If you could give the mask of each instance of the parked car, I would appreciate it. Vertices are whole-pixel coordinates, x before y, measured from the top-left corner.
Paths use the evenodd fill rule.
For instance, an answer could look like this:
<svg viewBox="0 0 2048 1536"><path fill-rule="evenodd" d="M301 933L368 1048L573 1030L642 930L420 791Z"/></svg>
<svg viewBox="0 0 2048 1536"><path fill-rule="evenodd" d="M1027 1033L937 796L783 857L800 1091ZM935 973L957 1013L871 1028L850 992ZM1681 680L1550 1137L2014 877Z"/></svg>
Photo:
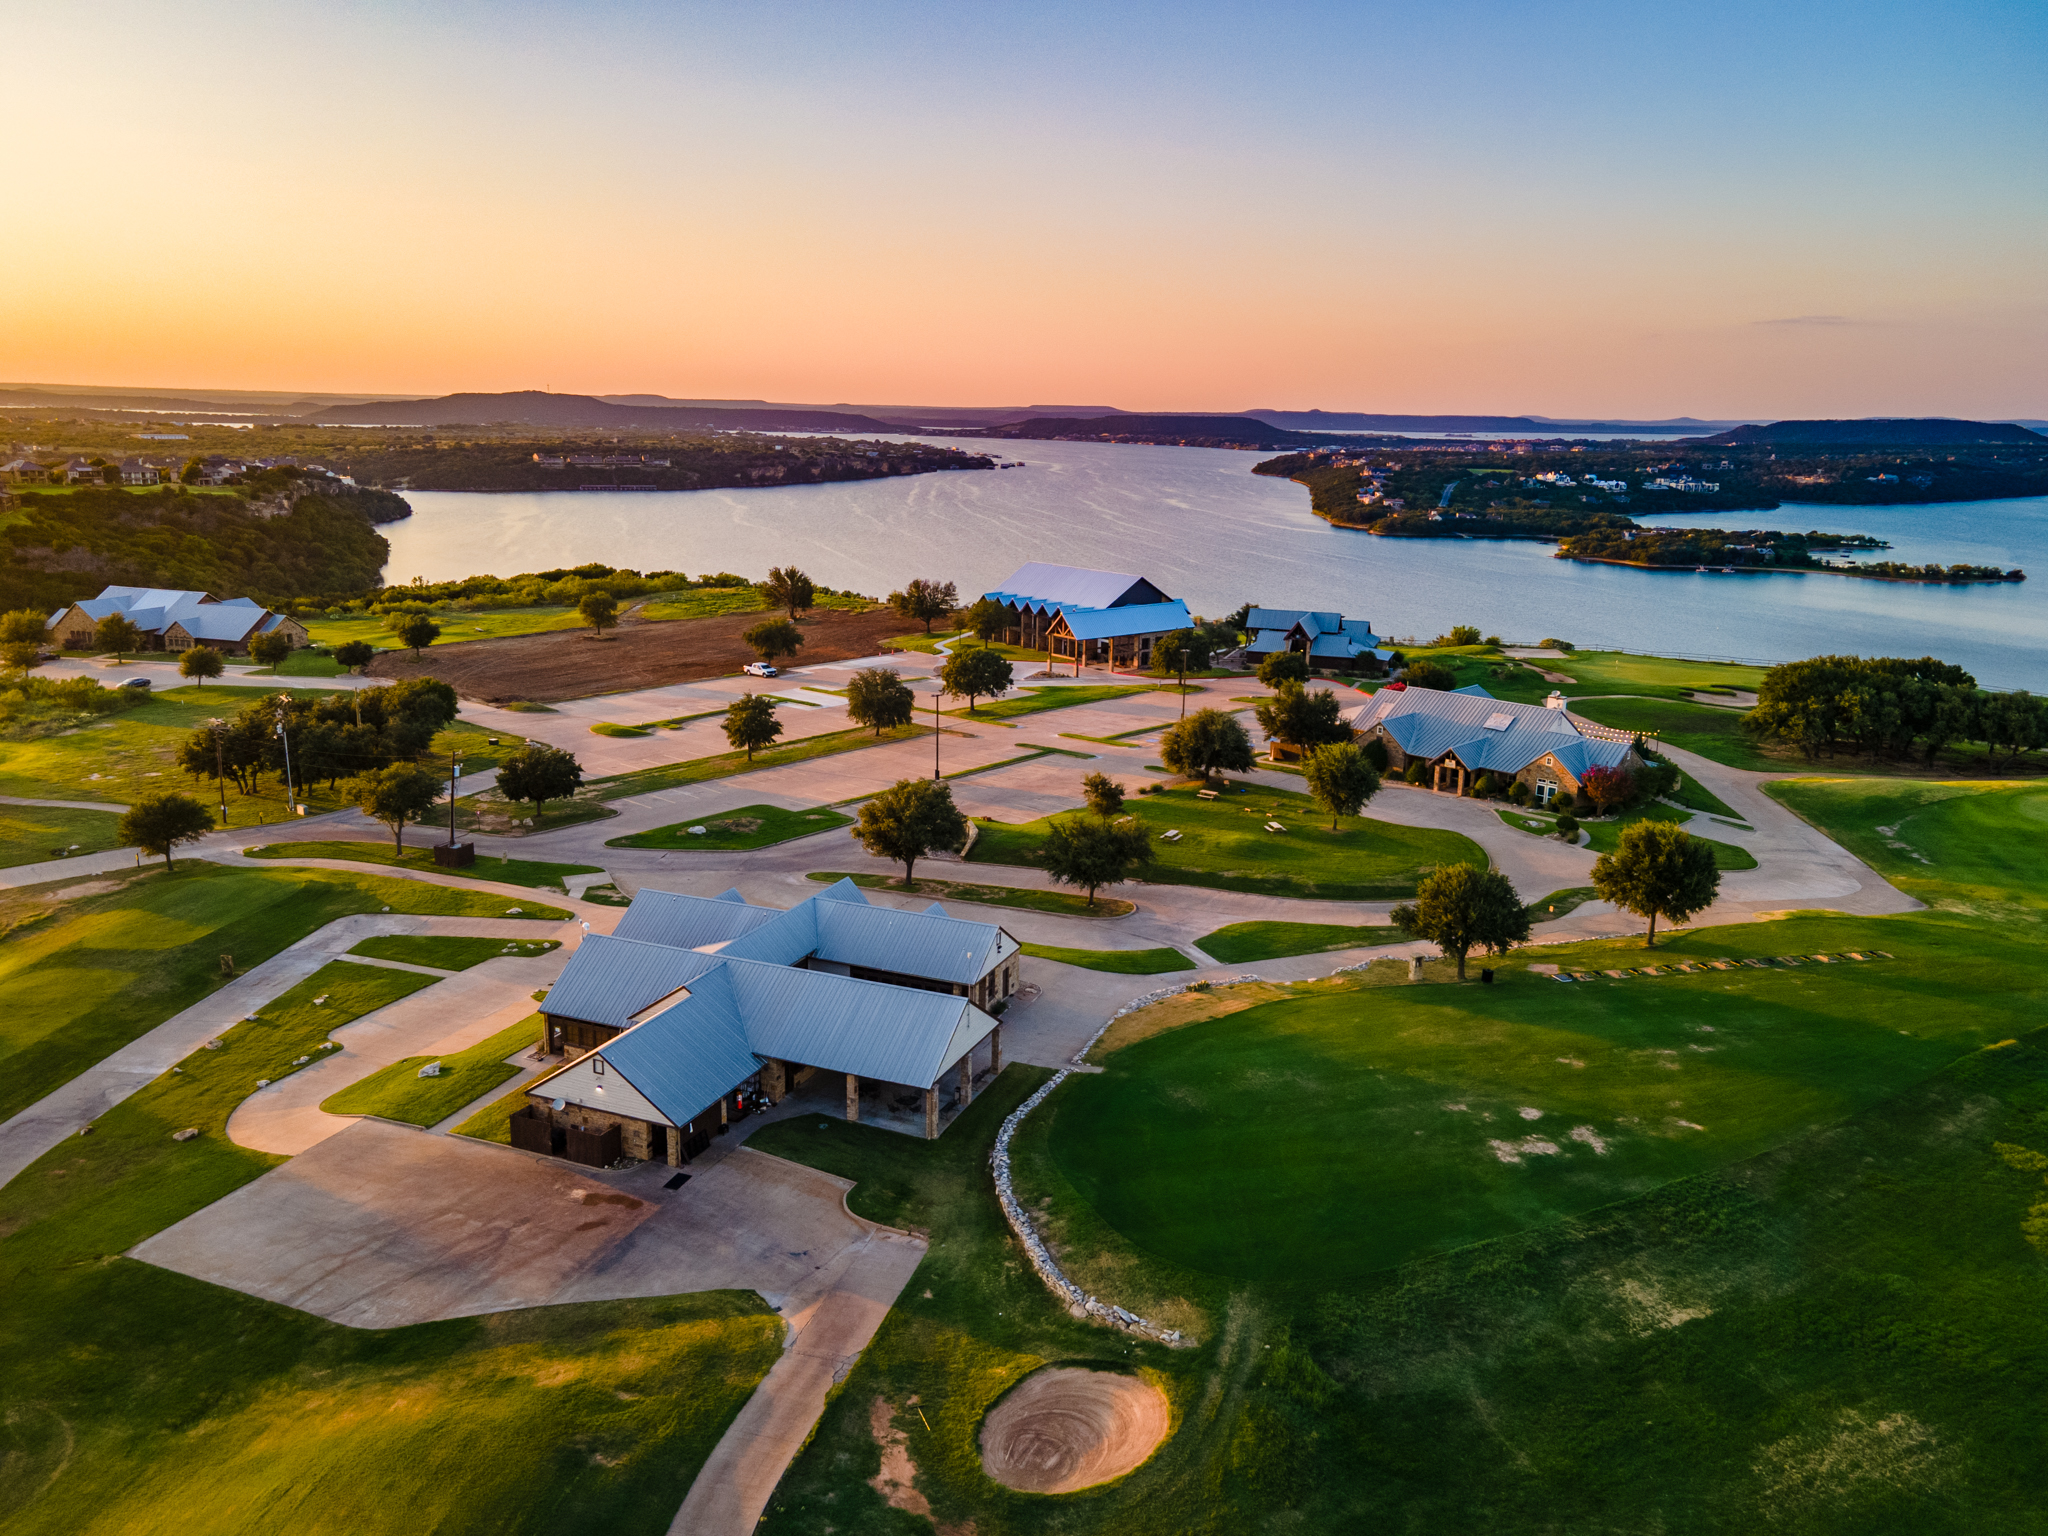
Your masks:
<svg viewBox="0 0 2048 1536"><path fill-rule="evenodd" d="M152 686L149 677L138 677L125 682L122 686L127 688L147 690Z"/></svg>
<svg viewBox="0 0 2048 1536"><path fill-rule="evenodd" d="M764 662L754 662L746 665L743 670L746 675L770 678L778 676L778 669L771 664Z"/></svg>

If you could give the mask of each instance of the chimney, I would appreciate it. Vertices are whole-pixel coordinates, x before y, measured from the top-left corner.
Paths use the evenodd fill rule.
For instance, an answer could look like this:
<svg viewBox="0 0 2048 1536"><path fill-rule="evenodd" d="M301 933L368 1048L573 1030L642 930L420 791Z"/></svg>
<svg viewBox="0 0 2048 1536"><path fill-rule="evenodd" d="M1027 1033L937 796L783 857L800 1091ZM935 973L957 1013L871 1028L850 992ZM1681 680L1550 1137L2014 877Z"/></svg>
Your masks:
<svg viewBox="0 0 2048 1536"><path fill-rule="evenodd" d="M1567 703L1561 692L1554 690L1545 698L1545 707L1551 710L1562 711L1567 708Z"/></svg>

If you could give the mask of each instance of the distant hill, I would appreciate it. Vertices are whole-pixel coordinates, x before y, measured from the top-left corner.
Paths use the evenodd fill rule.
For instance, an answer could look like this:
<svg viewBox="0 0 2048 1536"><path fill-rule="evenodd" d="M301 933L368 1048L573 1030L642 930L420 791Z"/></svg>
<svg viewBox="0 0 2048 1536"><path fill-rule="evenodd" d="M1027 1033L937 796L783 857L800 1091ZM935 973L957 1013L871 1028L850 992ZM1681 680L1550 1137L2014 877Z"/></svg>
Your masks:
<svg viewBox="0 0 2048 1536"><path fill-rule="evenodd" d="M505 423L556 428L605 428L677 430L703 426L733 430L812 432L864 435L894 431L890 424L866 415L773 407L738 407L619 405L590 396L520 391L504 393L462 393L424 400L379 401L329 407L297 419L310 423L433 427Z"/></svg>
<svg viewBox="0 0 2048 1536"><path fill-rule="evenodd" d="M2048 446L2048 438L2013 423L1990 423L1941 418L1782 421L1764 425L1749 425L1691 441L1716 446L1828 446L1870 448L2002 444Z"/></svg>
<svg viewBox="0 0 2048 1536"><path fill-rule="evenodd" d="M1262 408L1242 413L1281 428L1307 432L1462 433L1541 437L1595 433L1605 435L1637 433L1654 436L1689 434L1726 425L1726 421L1702 421L1688 417L1658 421L1579 421L1529 416L1460 415L1402 415L1321 411L1290 412Z"/></svg>
<svg viewBox="0 0 2048 1536"><path fill-rule="evenodd" d="M1106 438L1151 442L1270 448L1296 447L1320 439L1279 428L1248 415L1178 415L1119 414L1111 417L1037 417L1021 422L987 428L981 435L997 438L1049 440Z"/></svg>

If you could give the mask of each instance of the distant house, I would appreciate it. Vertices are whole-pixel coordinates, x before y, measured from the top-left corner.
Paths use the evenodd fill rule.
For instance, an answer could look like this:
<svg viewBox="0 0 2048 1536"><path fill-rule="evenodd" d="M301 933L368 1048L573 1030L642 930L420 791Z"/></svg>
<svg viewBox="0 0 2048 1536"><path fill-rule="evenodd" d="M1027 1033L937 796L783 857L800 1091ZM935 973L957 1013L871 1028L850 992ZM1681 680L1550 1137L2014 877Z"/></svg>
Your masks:
<svg viewBox="0 0 2048 1536"><path fill-rule="evenodd" d="M1380 740L1387 749L1390 773L1405 773L1413 762L1423 763L1429 785L1439 792L1464 793L1480 773L1522 780L1540 805L1576 795L1587 773L1599 767L1639 770L1644 766L1630 733L1583 725L1570 718L1561 695L1553 694L1544 707L1497 700L1477 685L1452 692L1397 684L1385 689L1343 716L1358 741Z"/></svg>
<svg viewBox="0 0 2048 1536"><path fill-rule="evenodd" d="M141 458L127 458L120 461L119 468L121 483L125 486L154 485L160 482L161 472L155 464Z"/></svg>
<svg viewBox="0 0 2048 1536"><path fill-rule="evenodd" d="M243 461L213 454L202 460L196 478L198 484L209 486L218 486L226 483L250 467Z"/></svg>
<svg viewBox="0 0 2048 1536"><path fill-rule="evenodd" d="M1245 655L1256 662L1286 650L1304 655L1312 668L1356 669L1375 675L1384 670L1394 655L1373 632L1368 620L1343 618L1339 613L1252 607L1244 624L1252 637L1245 647Z"/></svg>
<svg viewBox="0 0 2048 1536"><path fill-rule="evenodd" d="M1167 634L1193 624L1185 603L1171 598L1149 580L1133 575L1033 562L1022 567L984 598L1003 604L1006 612L1005 641L1028 648L1046 650L1049 666L1055 658L1072 661L1077 671L1091 660L1149 668L1153 646Z"/></svg>
<svg viewBox="0 0 2048 1536"><path fill-rule="evenodd" d="M179 652L201 644L228 653L246 652L249 641L259 634L284 634L296 649L311 644L308 632L295 618L274 612L247 598L222 600L205 591L108 586L98 597L75 602L51 615L45 626L55 644L62 649L90 649L98 623L118 611L141 631L145 649Z"/></svg>
<svg viewBox="0 0 2048 1536"><path fill-rule="evenodd" d="M66 461L61 470L61 478L65 484L103 483L101 467L81 458L73 458Z"/></svg>
<svg viewBox="0 0 2048 1536"><path fill-rule="evenodd" d="M23 457L0 463L0 473L16 484L45 484L50 478L49 468L31 459Z"/></svg>

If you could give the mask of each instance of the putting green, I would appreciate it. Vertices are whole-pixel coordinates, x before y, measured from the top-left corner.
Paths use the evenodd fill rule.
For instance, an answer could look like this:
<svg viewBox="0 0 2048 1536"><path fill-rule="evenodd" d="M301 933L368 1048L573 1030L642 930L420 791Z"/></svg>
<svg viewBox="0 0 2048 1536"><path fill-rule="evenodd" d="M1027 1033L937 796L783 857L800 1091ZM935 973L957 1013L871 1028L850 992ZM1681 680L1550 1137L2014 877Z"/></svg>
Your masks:
<svg viewBox="0 0 2048 1536"><path fill-rule="evenodd" d="M1692 932L1658 949L1664 961L1840 950L1884 943L1896 960L1560 985L1511 963L1498 985L1365 986L1346 984L1157 1035L1109 1056L1102 1074L1075 1077L1052 1102L1051 1152L1064 1176L1107 1222L1140 1247L1184 1269L1291 1285L1331 1282L1591 1209L1760 1152L1919 1080L1964 1052L2023 1031L2040 975L2024 945L1989 939L1972 944L1973 988L1953 990L1954 949L1902 925L1811 916L1774 924ZM1642 948L1617 944L1543 953L1589 969L1643 964Z"/></svg>
<svg viewBox="0 0 2048 1536"><path fill-rule="evenodd" d="M2048 867L2048 781L1917 781L1869 778L1775 780L1764 788L1914 897L1964 914L2000 916L2015 907L2031 911L2048 906L2042 871Z"/></svg>

